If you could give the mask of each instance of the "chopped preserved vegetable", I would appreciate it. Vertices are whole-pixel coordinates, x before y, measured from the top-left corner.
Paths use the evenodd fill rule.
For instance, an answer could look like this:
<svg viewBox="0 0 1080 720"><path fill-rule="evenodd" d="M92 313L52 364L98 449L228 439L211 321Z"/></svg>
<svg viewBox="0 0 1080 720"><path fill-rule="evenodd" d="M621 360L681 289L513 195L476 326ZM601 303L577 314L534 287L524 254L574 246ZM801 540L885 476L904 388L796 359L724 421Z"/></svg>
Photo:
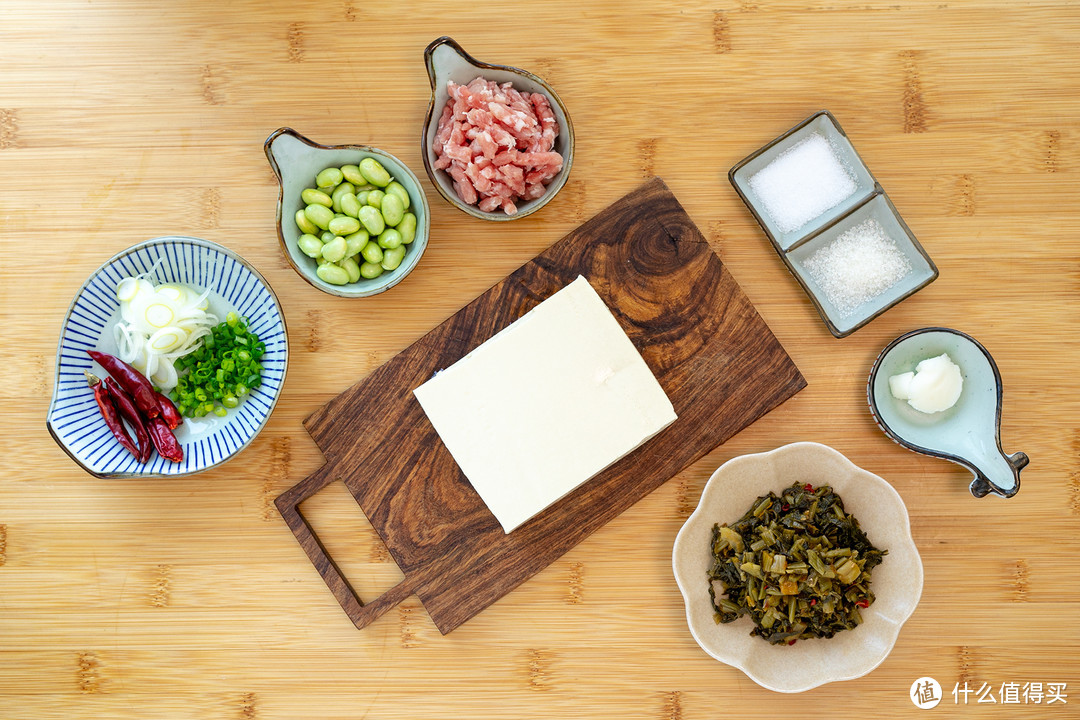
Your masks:
<svg viewBox="0 0 1080 720"><path fill-rule="evenodd" d="M855 517L845 512L841 498L829 487L795 483L781 493L759 497L740 520L730 525L714 525L711 550L713 560L707 574L717 623L727 623L749 613L756 627L750 632L775 644L792 644L799 639L832 637L838 631L854 628L863 621L859 608L868 608L875 598L870 588L870 574L887 552L873 547Z"/></svg>

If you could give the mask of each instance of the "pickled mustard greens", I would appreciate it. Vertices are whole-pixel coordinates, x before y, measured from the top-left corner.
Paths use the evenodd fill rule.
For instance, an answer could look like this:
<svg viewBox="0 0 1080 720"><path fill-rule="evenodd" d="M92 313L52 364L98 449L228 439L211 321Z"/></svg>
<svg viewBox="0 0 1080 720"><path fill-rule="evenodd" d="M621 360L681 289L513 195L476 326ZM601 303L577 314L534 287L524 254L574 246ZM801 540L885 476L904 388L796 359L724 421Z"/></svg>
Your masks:
<svg viewBox="0 0 1080 720"><path fill-rule="evenodd" d="M711 549L713 560L708 572L716 623L729 623L748 613L756 625L751 633L776 644L792 644L798 639L827 638L863 623L860 611L874 602L869 575L887 553L872 546L855 517L845 512L841 498L829 487L795 483L781 493L759 497L741 519L731 525L714 524Z"/></svg>

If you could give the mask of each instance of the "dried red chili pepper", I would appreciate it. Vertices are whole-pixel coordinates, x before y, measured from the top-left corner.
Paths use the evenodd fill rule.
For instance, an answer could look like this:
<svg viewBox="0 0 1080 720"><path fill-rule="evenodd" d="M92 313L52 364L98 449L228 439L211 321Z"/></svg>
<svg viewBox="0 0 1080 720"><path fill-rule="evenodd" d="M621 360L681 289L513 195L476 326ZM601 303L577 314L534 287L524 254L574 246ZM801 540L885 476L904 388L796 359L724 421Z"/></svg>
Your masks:
<svg viewBox="0 0 1080 720"><path fill-rule="evenodd" d="M161 414L170 429L175 429L183 423L183 418L174 404L167 396L157 391L156 395Z"/></svg>
<svg viewBox="0 0 1080 720"><path fill-rule="evenodd" d="M144 420L138 411L131 396L126 393L112 377L107 377L103 382L123 418L134 430L138 444L139 452L137 458L140 463L146 463L149 459L154 447L147 431Z"/></svg>
<svg viewBox="0 0 1080 720"><path fill-rule="evenodd" d="M864 609L869 607L869 600L865 599L863 599L856 602L857 607L864 608Z"/></svg>
<svg viewBox="0 0 1080 720"><path fill-rule="evenodd" d="M89 386L93 391L99 410L114 438L138 460L139 452L132 441L118 414L117 409L103 382L97 377L88 371L84 371Z"/></svg>
<svg viewBox="0 0 1080 720"><path fill-rule="evenodd" d="M175 436L169 428L165 420L159 416L148 419L147 426L154 445L159 455L174 462L181 462L183 458L183 450Z"/></svg>
<svg viewBox="0 0 1080 720"><path fill-rule="evenodd" d="M136 405L147 418L156 417L161 413L154 387L144 375L127 363L111 355L88 349L88 354L97 362L129 393L133 396Z"/></svg>

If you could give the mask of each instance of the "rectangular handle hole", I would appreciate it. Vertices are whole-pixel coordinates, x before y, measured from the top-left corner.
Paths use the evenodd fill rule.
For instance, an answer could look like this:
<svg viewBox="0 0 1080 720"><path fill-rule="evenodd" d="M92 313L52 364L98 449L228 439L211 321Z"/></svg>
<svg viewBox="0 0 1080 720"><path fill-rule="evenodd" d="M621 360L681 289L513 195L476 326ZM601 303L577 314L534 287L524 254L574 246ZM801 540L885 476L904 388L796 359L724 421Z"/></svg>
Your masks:
<svg viewBox="0 0 1080 720"><path fill-rule="evenodd" d="M405 579L403 574L348 489L341 480L336 480L300 504L298 509L307 520L329 555L364 602L372 600Z"/></svg>

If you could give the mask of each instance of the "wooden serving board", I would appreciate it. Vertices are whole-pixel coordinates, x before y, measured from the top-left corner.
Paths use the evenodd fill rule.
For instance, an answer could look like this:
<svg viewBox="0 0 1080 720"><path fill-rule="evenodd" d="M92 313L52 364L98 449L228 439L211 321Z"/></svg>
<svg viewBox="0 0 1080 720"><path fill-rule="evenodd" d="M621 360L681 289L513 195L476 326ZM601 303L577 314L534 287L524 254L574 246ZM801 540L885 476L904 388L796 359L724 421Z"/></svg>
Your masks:
<svg viewBox="0 0 1080 720"><path fill-rule="evenodd" d="M519 585L698 458L806 386L804 378L665 184L656 178L620 200L530 261L360 382L308 417L304 424L328 460L321 469L277 498L277 508L356 627L363 627L415 592L442 633L451 631ZM663 387L680 417L667 429L511 533L506 535L452 459L411 392L438 370L452 364L581 274L585 276L606 302ZM404 574L403 581L366 605L360 600L298 510L298 505L338 478L344 481Z"/></svg>

